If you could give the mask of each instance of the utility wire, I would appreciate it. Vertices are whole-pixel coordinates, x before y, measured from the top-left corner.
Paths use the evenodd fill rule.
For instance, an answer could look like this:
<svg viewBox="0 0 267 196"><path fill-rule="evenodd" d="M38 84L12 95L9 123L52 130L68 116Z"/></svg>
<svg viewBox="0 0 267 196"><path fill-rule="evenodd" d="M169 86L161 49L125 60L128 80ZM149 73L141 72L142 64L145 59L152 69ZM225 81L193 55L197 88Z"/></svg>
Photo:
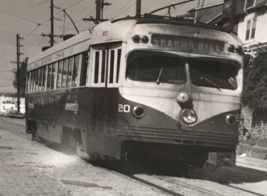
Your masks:
<svg viewBox="0 0 267 196"><path fill-rule="evenodd" d="M0 8L0 10L4 12L14 16L21 19L25 20L31 23L38 24L39 24L39 23L32 21L26 18L20 16L7 11Z"/></svg>
<svg viewBox="0 0 267 196"><path fill-rule="evenodd" d="M1 56L0 55L0 59L8 54L17 47L13 47L13 48L5 53Z"/></svg>
<svg viewBox="0 0 267 196"><path fill-rule="evenodd" d="M130 1L126 4L115 13L117 14L113 14L110 18L114 18L124 12L121 12L121 10L125 11L129 10L130 7L134 6L132 5L131 5L128 7L127 7L128 9L126 10L122 10L127 6L132 2L133 1Z"/></svg>

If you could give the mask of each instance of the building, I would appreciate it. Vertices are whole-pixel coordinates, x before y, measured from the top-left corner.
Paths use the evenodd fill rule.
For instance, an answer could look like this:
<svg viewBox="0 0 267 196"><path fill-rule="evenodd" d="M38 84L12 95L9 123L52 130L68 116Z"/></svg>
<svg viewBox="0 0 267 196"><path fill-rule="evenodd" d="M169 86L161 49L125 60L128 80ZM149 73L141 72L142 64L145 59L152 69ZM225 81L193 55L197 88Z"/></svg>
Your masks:
<svg viewBox="0 0 267 196"><path fill-rule="evenodd" d="M1 115L5 115L6 114L8 110L17 110L17 97L13 96L5 95L1 95L0 98L0 113ZM24 114L25 112L25 98L20 98L20 112Z"/></svg>
<svg viewBox="0 0 267 196"><path fill-rule="evenodd" d="M238 37L243 41L246 53L251 55L255 57L259 51L267 51L267 35L266 37L267 27L266 23L267 19L267 0L224 0L224 3L215 4L197 8L191 10L186 14L187 18L195 22L205 23L209 24L223 27L227 28L230 27L233 31L237 33Z"/></svg>
<svg viewBox="0 0 267 196"><path fill-rule="evenodd" d="M192 21L197 22L205 23L222 27L227 28L235 32L242 41L244 45L246 54L250 54L251 56L256 57L259 51L267 51L267 38L266 34L267 30L267 0L224 0L224 2L220 4L215 4L204 7L197 8L190 10L186 16ZM242 112L244 123L243 125L251 132L252 118L252 114L249 108L245 107Z"/></svg>

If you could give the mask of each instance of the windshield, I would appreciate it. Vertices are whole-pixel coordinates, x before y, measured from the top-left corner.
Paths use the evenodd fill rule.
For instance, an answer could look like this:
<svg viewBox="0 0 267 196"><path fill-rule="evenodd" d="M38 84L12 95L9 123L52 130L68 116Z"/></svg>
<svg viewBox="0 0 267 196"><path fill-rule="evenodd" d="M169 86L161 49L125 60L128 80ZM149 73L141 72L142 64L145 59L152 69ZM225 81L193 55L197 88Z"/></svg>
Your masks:
<svg viewBox="0 0 267 196"><path fill-rule="evenodd" d="M237 66L229 61L221 60L212 58L208 59L192 58L185 58L175 55L164 53L148 51L135 51L130 53L127 59L127 65L126 78L134 81L147 82L152 82L158 84L164 83L177 84L183 84L188 81L186 71L186 64L188 64L189 70L190 80L192 85L202 87L217 88L220 92L222 88L223 89L235 90L238 86L236 78L239 70Z"/></svg>
<svg viewBox="0 0 267 196"><path fill-rule="evenodd" d="M211 87L219 89L217 90L224 89L230 89L232 90L237 89L237 80L236 82L237 71L236 67L232 64L223 62L220 62L213 60L188 59L188 63L190 67L191 79L192 84L196 86Z"/></svg>
<svg viewBox="0 0 267 196"><path fill-rule="evenodd" d="M158 84L163 83L167 83L182 84L186 82L186 78L185 59L181 58L177 56L160 53L140 51L135 51L130 54L127 61L127 68L126 77L132 80L138 81L149 82L154 82Z"/></svg>

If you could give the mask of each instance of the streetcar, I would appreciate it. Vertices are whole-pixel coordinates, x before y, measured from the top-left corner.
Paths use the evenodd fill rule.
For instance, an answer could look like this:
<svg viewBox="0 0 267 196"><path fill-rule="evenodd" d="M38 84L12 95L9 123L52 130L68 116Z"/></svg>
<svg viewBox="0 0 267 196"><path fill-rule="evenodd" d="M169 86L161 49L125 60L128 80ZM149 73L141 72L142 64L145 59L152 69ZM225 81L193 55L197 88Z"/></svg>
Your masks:
<svg viewBox="0 0 267 196"><path fill-rule="evenodd" d="M201 166L206 163L215 164L221 164L225 162L235 165L235 150L238 143L238 131L241 108L241 97L243 81L243 44L235 34L216 27L161 17L144 16L142 17L130 17L103 22L95 26L93 30L83 32L29 59L27 71L26 114L26 132L43 141L59 144L66 149L76 148L78 154L87 158L98 157L105 159L126 160L130 158L145 158L159 160L183 160L195 166Z"/></svg>

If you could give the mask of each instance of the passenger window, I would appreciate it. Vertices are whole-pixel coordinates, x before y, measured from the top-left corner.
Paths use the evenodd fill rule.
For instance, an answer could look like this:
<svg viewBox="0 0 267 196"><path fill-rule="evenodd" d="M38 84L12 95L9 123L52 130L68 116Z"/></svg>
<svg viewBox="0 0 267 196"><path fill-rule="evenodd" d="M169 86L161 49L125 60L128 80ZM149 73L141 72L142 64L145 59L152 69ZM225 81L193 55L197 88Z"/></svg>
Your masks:
<svg viewBox="0 0 267 196"><path fill-rule="evenodd" d="M27 75L27 92L30 92L31 76L31 72L28 72Z"/></svg>
<svg viewBox="0 0 267 196"><path fill-rule="evenodd" d="M109 79L109 83L113 83L113 79L115 78L113 78L114 72L114 62L115 50L111 50L110 63L110 70Z"/></svg>
<svg viewBox="0 0 267 196"><path fill-rule="evenodd" d="M92 48L93 52L93 66L93 73L94 73L92 82L94 86L103 87L116 87L118 86L119 78L119 74L121 59L122 50L121 49L121 45L120 43L118 44L110 44L103 46L98 46L94 48Z"/></svg>
<svg viewBox="0 0 267 196"><path fill-rule="evenodd" d="M112 49L108 50L110 58L109 56L109 58L107 72L108 70L108 84L107 82L108 87L116 87L118 85L119 77L120 64L121 54L121 49L115 48L116 49Z"/></svg>
<svg viewBox="0 0 267 196"><path fill-rule="evenodd" d="M31 92L34 92L35 90L35 74L36 76L35 71L34 69L32 72L32 79L31 88Z"/></svg>
<svg viewBox="0 0 267 196"><path fill-rule="evenodd" d="M37 91L40 91L41 89L40 85L41 87L41 69L40 68L36 71L38 71L38 75L37 86Z"/></svg>
<svg viewBox="0 0 267 196"><path fill-rule="evenodd" d="M46 74L46 67L39 68L41 69L41 84L40 85L41 89L39 90L44 91L45 90L45 86Z"/></svg>
<svg viewBox="0 0 267 196"><path fill-rule="evenodd" d="M95 66L94 79L94 83L98 83L99 68L99 56L100 52L98 50L95 54Z"/></svg>
<svg viewBox="0 0 267 196"><path fill-rule="evenodd" d="M86 84L87 79L87 75L88 61L88 53L86 52L87 53L83 53L82 58L83 58L82 62L81 73L81 78L80 82L81 80L80 85L82 86Z"/></svg>
<svg viewBox="0 0 267 196"><path fill-rule="evenodd" d="M117 55L117 68L116 79L116 83L118 83L119 79L119 72L120 68L121 54L121 49L119 49Z"/></svg>
<svg viewBox="0 0 267 196"><path fill-rule="evenodd" d="M67 79L68 65L68 59L66 59L62 62L64 62L63 66L62 79L62 86L60 87L65 88L66 87Z"/></svg>
<svg viewBox="0 0 267 196"><path fill-rule="evenodd" d="M105 71L106 57L105 59L106 55L106 51L104 51L106 50L102 51L102 61L101 66L102 64L101 69L101 83L104 83L105 81Z"/></svg>
<svg viewBox="0 0 267 196"><path fill-rule="evenodd" d="M104 50L98 50L100 51L95 51L94 62L94 83L99 84L100 84L104 85L106 80L106 51Z"/></svg>
<svg viewBox="0 0 267 196"><path fill-rule="evenodd" d="M73 69L72 82L72 86L75 87L79 85L77 85L78 83L78 70L80 59L80 55L76 55L74 58L74 65Z"/></svg>
<svg viewBox="0 0 267 196"><path fill-rule="evenodd" d="M57 83L56 78L56 74L58 63L54 63L52 66L52 76L51 81L52 85L51 83L51 89L54 89L55 87L56 81Z"/></svg>
<svg viewBox="0 0 267 196"><path fill-rule="evenodd" d="M50 90L52 89L51 84L52 86L51 78L52 80L52 65L51 63L48 67L48 71L47 82L47 88L45 89Z"/></svg>
<svg viewBox="0 0 267 196"><path fill-rule="evenodd" d="M61 88L62 83L62 79L63 67L63 60L59 61L58 69L57 82L57 89Z"/></svg>
<svg viewBox="0 0 267 196"><path fill-rule="evenodd" d="M72 79L73 69L73 65L74 57L71 57L69 60L68 66L67 77L67 87L71 87L72 86L71 82L72 84Z"/></svg>

